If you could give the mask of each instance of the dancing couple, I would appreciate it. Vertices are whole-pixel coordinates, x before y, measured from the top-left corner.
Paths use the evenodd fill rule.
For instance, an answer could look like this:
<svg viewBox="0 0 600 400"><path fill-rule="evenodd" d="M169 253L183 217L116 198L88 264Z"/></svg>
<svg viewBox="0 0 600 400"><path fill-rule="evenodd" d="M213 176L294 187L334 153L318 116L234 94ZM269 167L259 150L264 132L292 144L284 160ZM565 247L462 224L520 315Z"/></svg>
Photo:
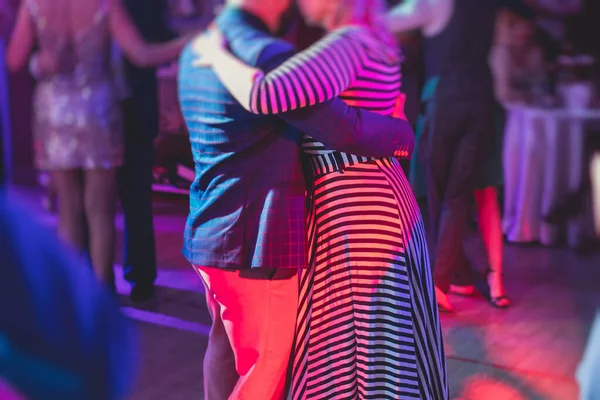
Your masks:
<svg viewBox="0 0 600 400"><path fill-rule="evenodd" d="M184 51L180 62L179 97L196 165L196 177L190 189L190 213L185 228L184 253L205 284L207 303L213 322L204 362L205 400L242 399L384 399L448 399L448 392L442 338L422 219L410 187L395 157L412 154L414 135L407 120L392 117L400 92L400 56L392 38L378 20L384 8L379 1L359 0L318 1L304 0L297 2L306 18L329 31L325 37L298 55L290 44L273 37L291 0L236 0L226 5L210 32L195 39Z"/></svg>

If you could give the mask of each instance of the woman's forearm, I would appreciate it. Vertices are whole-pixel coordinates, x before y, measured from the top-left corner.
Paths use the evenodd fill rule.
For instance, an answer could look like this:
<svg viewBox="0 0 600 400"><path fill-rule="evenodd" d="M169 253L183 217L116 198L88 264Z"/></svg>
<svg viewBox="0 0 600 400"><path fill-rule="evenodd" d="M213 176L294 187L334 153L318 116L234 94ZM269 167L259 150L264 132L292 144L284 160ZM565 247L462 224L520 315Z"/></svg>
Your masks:
<svg viewBox="0 0 600 400"><path fill-rule="evenodd" d="M247 65L240 61L232 54L222 48L208 52L213 65L220 79L244 108L255 114L268 115L279 114L325 102L338 96L349 87L364 68L369 56L364 44L368 40L372 40L369 32L362 28L352 27L345 27L330 33L325 37L303 52L292 55L273 69L264 74L260 70Z"/></svg>
<svg viewBox="0 0 600 400"><path fill-rule="evenodd" d="M387 28L393 33L397 34L407 32L413 30L419 30L424 28L430 20L430 16L429 7L426 1L422 0L408 0L393 8L385 17Z"/></svg>
<svg viewBox="0 0 600 400"><path fill-rule="evenodd" d="M264 76L261 70L250 66L244 63L238 59L226 49L220 49L211 54L211 58L214 71L223 85L225 86L230 93L246 110L251 111L251 95L253 86L257 80Z"/></svg>
<svg viewBox="0 0 600 400"><path fill-rule="evenodd" d="M172 61L178 58L179 55L189 40L190 36L184 36L166 43L158 44L149 43L144 39L129 15L121 0L112 0L110 4L109 25L111 34L127 58L139 67L155 67Z"/></svg>
<svg viewBox="0 0 600 400"><path fill-rule="evenodd" d="M6 51L5 57L7 68L11 71L16 71L24 67L29 60L33 49L35 37L35 32L33 23L25 2L20 7L17 17Z"/></svg>

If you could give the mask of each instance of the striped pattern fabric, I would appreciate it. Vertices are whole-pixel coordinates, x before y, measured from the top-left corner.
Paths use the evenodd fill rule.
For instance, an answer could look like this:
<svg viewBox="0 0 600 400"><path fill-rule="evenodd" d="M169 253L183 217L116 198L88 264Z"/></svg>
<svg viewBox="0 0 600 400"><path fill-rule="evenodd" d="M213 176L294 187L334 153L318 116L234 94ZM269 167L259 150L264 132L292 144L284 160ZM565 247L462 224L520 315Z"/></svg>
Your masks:
<svg viewBox="0 0 600 400"><path fill-rule="evenodd" d="M371 69L382 62L373 59L381 50L377 50L373 55L368 46L375 41L367 30L360 27L353 26L341 28L331 33L311 47L289 59L280 66L266 75L256 79L250 97L250 108L253 113L262 114L276 114L317 104L336 97L348 88L356 79L360 75L376 77L377 73Z"/></svg>
<svg viewBox="0 0 600 400"><path fill-rule="evenodd" d="M375 39L368 30L358 26L342 27L331 33L313 46L291 58L278 68L257 79L251 92L250 107L255 114L276 114L321 103L338 96L349 105L386 115L391 115L397 98L400 93L400 64L396 53ZM304 152L310 155L309 164L313 174L318 175L338 171L348 166L374 160L370 158L331 150L315 139L305 134L302 144ZM409 154L405 149L398 149L398 154Z"/></svg>
<svg viewBox="0 0 600 400"><path fill-rule="evenodd" d="M332 151L310 137L304 137L303 147L313 173L308 199L309 268L302 272L291 393L293 400L321 399L426 399L443 400L449 398L440 323L434 292L422 219L412 191L397 161L393 158L373 159ZM350 27L335 31L309 49L293 57L278 68L257 80L251 95L251 106L254 112L272 114L310 105L339 96L351 105L387 115L391 114L400 90L400 68L398 58L390 56L385 45L376 39L364 28Z"/></svg>
<svg viewBox="0 0 600 400"><path fill-rule="evenodd" d="M328 174L316 179L310 193L311 204L308 224L311 266L301 276L295 357L293 361L293 399L374 399L448 399L448 390L440 324L433 288L423 224L417 204L407 180L396 159L385 159L357 165L345 169L343 173Z"/></svg>

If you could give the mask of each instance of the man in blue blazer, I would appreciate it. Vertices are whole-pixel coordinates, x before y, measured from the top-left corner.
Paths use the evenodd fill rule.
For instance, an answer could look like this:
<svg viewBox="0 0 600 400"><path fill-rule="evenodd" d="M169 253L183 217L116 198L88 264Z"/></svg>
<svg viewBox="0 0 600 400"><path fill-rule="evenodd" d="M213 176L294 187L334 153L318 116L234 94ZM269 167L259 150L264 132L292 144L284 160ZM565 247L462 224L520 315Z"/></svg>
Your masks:
<svg viewBox="0 0 600 400"><path fill-rule="evenodd" d="M206 288L207 303L213 322L204 362L205 400L242 399L281 399L284 393L285 379L294 333L298 292L297 270L307 265L304 226L304 204L305 182L302 170L300 142L301 132L307 132L330 148L366 156L391 156L402 144L411 143L413 133L408 122L351 108L338 99L316 106L287 113L279 117L254 115L244 110L227 91L210 68L193 66L195 56L191 45L184 50L180 61L179 82L180 105L190 134L190 140L196 167L196 177L190 189L190 210L185 229L183 253L199 273ZM232 0L215 21L233 53L247 63L266 71L273 69L294 54L294 47L270 34L277 31L279 19L290 4L290 0Z"/></svg>

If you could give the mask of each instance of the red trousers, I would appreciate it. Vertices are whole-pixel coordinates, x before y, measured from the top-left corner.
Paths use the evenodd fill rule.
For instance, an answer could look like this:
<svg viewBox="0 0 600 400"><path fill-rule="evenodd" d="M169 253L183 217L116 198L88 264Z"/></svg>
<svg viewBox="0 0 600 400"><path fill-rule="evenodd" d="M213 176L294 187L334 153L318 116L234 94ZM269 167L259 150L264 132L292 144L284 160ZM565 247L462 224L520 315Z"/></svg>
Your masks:
<svg viewBox="0 0 600 400"><path fill-rule="evenodd" d="M213 268L196 267L206 288L207 305L213 321L204 362L204 400L283 400L289 360L293 343L298 301L298 279L296 270L257 269L238 271L230 271Z"/></svg>

